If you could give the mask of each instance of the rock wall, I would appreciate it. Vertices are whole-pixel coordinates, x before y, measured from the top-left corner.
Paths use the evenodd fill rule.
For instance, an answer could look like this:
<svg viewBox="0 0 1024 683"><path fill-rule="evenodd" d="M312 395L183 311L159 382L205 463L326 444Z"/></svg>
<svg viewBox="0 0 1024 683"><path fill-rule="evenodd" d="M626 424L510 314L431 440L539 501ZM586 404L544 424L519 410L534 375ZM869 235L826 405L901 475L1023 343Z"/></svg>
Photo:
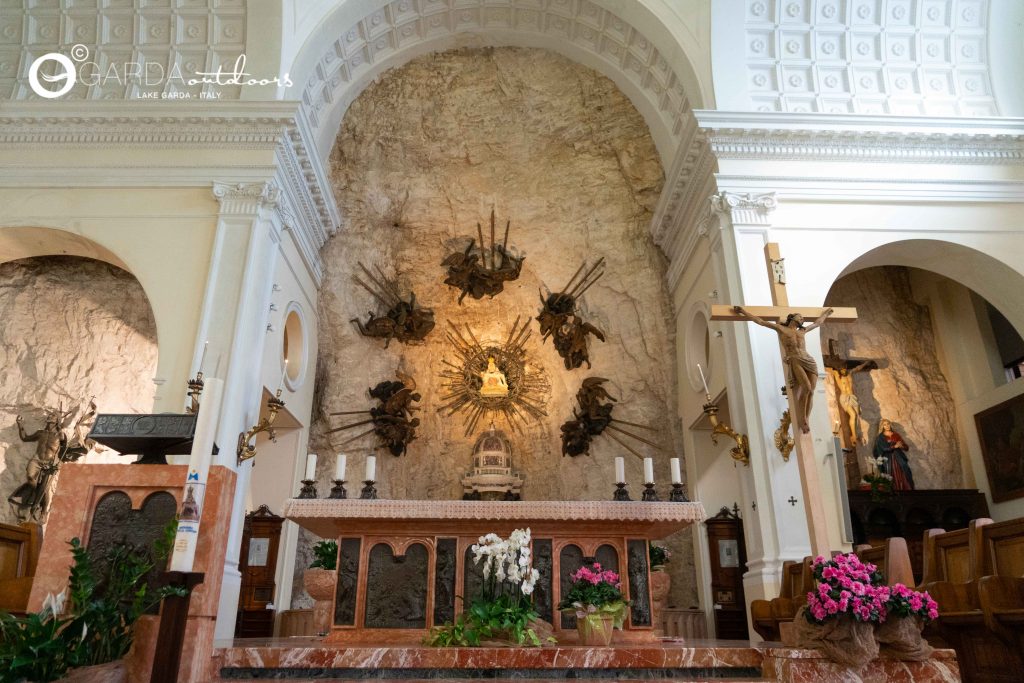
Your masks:
<svg viewBox="0 0 1024 683"><path fill-rule="evenodd" d="M62 402L65 410L94 395L100 412L137 412L152 409L153 381L157 359L156 325L143 288L131 274L105 263L79 257L39 257L0 264L0 391L0 522L15 523L16 519L6 500L25 480L26 465L35 453L35 444L21 442L14 418L22 414L29 434L43 426L43 408ZM85 456L90 462L122 461L118 456L100 454Z"/></svg>
<svg viewBox="0 0 1024 683"><path fill-rule="evenodd" d="M854 391L859 400L862 415L861 428L866 433L868 443L858 447L862 473L869 470L864 458L868 457L882 417L889 419L910 448L908 455L916 486L923 489L963 487L955 408L947 380L939 364L930 313L927 307L914 302L908 268L887 266L861 270L841 278L832 287L826 300L827 305L857 307L858 322L847 325L824 325L821 334L824 354L828 352L827 339L840 339L850 357L878 359L881 369L854 374ZM834 390L829 381L828 395L832 417L838 419Z"/></svg>
<svg viewBox="0 0 1024 683"><path fill-rule="evenodd" d="M670 453L675 453L680 429L676 415L673 325L664 276L666 263L647 230L663 181L662 169L644 121L612 81L546 50L507 49L455 51L424 56L385 74L363 92L347 112L331 160L336 199L345 219L341 230L323 247L326 275L320 296L320 381L310 449L321 453L350 452L350 467L360 468L373 443L368 436L344 447L345 433L328 435L325 430L343 423L325 412L369 408L367 388L401 370L414 376L422 396L419 435L404 458L378 452L378 487L384 498L457 499L462 494L459 478L469 467L474 436L463 436L462 416L440 415L442 359L454 360L454 350L444 337L448 324L469 325L480 339L502 342L516 319L537 316L539 288L561 289L584 260L607 259L606 275L582 297L585 317L607 334L607 341L591 343L592 369L567 370L550 342L541 345L536 321L526 347L530 363L548 377L547 417L512 436L516 468L525 475L524 499L608 499L613 489L613 457L625 454L633 494L640 495L641 463L605 435L595 440L590 456L563 458L559 426L571 417L575 394L585 376L602 376L619 402L615 416L655 427L647 435L665 447L662 455L628 438L642 453L656 456L656 475L667 490ZM487 228L492 206L496 212L500 239L506 220L511 220L510 247L526 256L521 276L494 299L456 301L459 293L444 284L443 258L467 245L479 220ZM352 281L358 261L398 273L400 282L435 312L436 328L422 345L390 345L360 336L349 319L383 308ZM689 534L675 541L676 603L695 604ZM326 482L334 458L321 458L320 479ZM300 546L299 563L308 552Z"/></svg>

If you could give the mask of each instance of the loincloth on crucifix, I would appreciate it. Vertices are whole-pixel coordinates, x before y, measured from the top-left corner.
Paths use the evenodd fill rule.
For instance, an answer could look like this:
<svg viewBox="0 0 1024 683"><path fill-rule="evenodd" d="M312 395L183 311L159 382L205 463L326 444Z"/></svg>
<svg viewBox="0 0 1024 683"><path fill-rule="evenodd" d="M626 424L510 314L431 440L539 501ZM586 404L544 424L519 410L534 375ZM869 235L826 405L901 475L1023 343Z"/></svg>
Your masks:
<svg viewBox="0 0 1024 683"><path fill-rule="evenodd" d="M798 386L798 381L794 373L794 367L798 367L810 373L817 374L818 370L815 359L804 349L798 349L796 353L792 353L785 358L785 362L788 376L788 385L794 388Z"/></svg>

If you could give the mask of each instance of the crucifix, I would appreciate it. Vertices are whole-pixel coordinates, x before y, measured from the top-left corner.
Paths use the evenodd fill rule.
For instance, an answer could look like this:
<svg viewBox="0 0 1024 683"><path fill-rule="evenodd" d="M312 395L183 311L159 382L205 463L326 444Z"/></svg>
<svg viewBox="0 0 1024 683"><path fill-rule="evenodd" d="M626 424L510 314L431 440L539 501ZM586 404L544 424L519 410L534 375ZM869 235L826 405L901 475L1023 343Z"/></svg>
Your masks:
<svg viewBox="0 0 1024 683"><path fill-rule="evenodd" d="M711 321L752 322L774 330L778 334L783 364L786 369L790 389L787 393L790 414L795 418L794 435L806 516L812 552L817 555L828 555L830 549L819 476L814 457L814 446L809 424L814 389L818 378L817 364L806 348L805 334L828 320L834 323L852 323L858 316L854 308L837 308L795 307L789 305L783 261L777 243L767 243L765 247L765 255L771 289L772 306L753 306L746 308L730 305L712 305ZM813 319L814 323L804 326L804 318Z"/></svg>
<svg viewBox="0 0 1024 683"><path fill-rule="evenodd" d="M836 393L836 400L840 410L841 418L845 414L848 432L842 432L844 446L855 449L858 443L866 444L866 434L862 434L858 440L858 431L861 414L859 402L853 388L853 375L858 372L875 370L880 368L879 362L873 359L859 359L847 358L842 355L838 340L830 339L828 343L829 353L823 357L826 370L832 378Z"/></svg>

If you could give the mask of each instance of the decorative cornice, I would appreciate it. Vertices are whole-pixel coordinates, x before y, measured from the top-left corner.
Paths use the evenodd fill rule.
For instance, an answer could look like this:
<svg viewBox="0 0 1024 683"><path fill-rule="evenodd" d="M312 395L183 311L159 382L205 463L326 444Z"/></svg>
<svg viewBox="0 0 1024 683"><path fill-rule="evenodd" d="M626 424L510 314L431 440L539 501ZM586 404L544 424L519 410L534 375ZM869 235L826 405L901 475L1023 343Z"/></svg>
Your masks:
<svg viewBox="0 0 1024 683"><path fill-rule="evenodd" d="M340 220L327 175L312 146L311 133L298 102L288 102L126 102L22 102L0 103L0 150L9 151L24 148L129 148L147 150L263 150L273 153L276 169L273 182L244 180L274 169L269 160L258 174L250 166L234 168L231 159L197 163L186 178L178 177L174 184L211 182L224 213L251 213L260 208L277 209L316 279L323 272L318 253L328 236L336 230ZM120 174L114 173L99 178L80 174L73 182L96 186L106 181L124 185ZM160 169L163 159L153 161L147 169ZM223 182L236 176L245 182Z"/></svg>
<svg viewBox="0 0 1024 683"><path fill-rule="evenodd" d="M1024 164L1024 119L994 118L966 119L850 115L756 113L696 111L695 115L709 142L710 147L718 160L801 160L822 162L968 164L1011 165Z"/></svg>
<svg viewBox="0 0 1024 683"><path fill-rule="evenodd" d="M761 194L747 193L736 193L721 191L708 198L712 211L720 216L727 217L733 225L770 225L769 215L778 205L775 191Z"/></svg>

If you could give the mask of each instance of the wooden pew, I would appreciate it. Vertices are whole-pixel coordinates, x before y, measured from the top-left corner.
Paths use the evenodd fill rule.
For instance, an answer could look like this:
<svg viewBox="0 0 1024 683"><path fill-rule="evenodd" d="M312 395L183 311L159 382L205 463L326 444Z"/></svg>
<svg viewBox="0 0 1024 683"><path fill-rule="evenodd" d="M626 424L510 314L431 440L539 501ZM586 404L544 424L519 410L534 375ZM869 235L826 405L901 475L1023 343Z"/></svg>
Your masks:
<svg viewBox="0 0 1024 683"><path fill-rule="evenodd" d="M855 553L862 562L875 564L884 577L887 584L891 586L898 583L911 587L915 585L910 557L907 542L903 537L893 537L885 540L884 544L878 546L862 545L855 548Z"/></svg>
<svg viewBox="0 0 1024 683"><path fill-rule="evenodd" d="M0 524L0 611L5 611L17 615L25 615L41 546L42 535L40 525L32 523L24 523L19 526Z"/></svg>
<svg viewBox="0 0 1024 683"><path fill-rule="evenodd" d="M752 623L756 632L768 641L781 641L780 623L792 621L799 607L806 604L806 595L813 584L813 574L811 568L813 557L807 556L801 562L787 561L783 563L781 588L779 597L769 600L756 600L751 602L751 611Z"/></svg>
<svg viewBox="0 0 1024 683"><path fill-rule="evenodd" d="M978 584L979 605L983 613L985 625L1005 644L1018 652L1024 652L1024 517L1013 520L991 524L984 527L981 534L982 554L981 562L983 575Z"/></svg>

